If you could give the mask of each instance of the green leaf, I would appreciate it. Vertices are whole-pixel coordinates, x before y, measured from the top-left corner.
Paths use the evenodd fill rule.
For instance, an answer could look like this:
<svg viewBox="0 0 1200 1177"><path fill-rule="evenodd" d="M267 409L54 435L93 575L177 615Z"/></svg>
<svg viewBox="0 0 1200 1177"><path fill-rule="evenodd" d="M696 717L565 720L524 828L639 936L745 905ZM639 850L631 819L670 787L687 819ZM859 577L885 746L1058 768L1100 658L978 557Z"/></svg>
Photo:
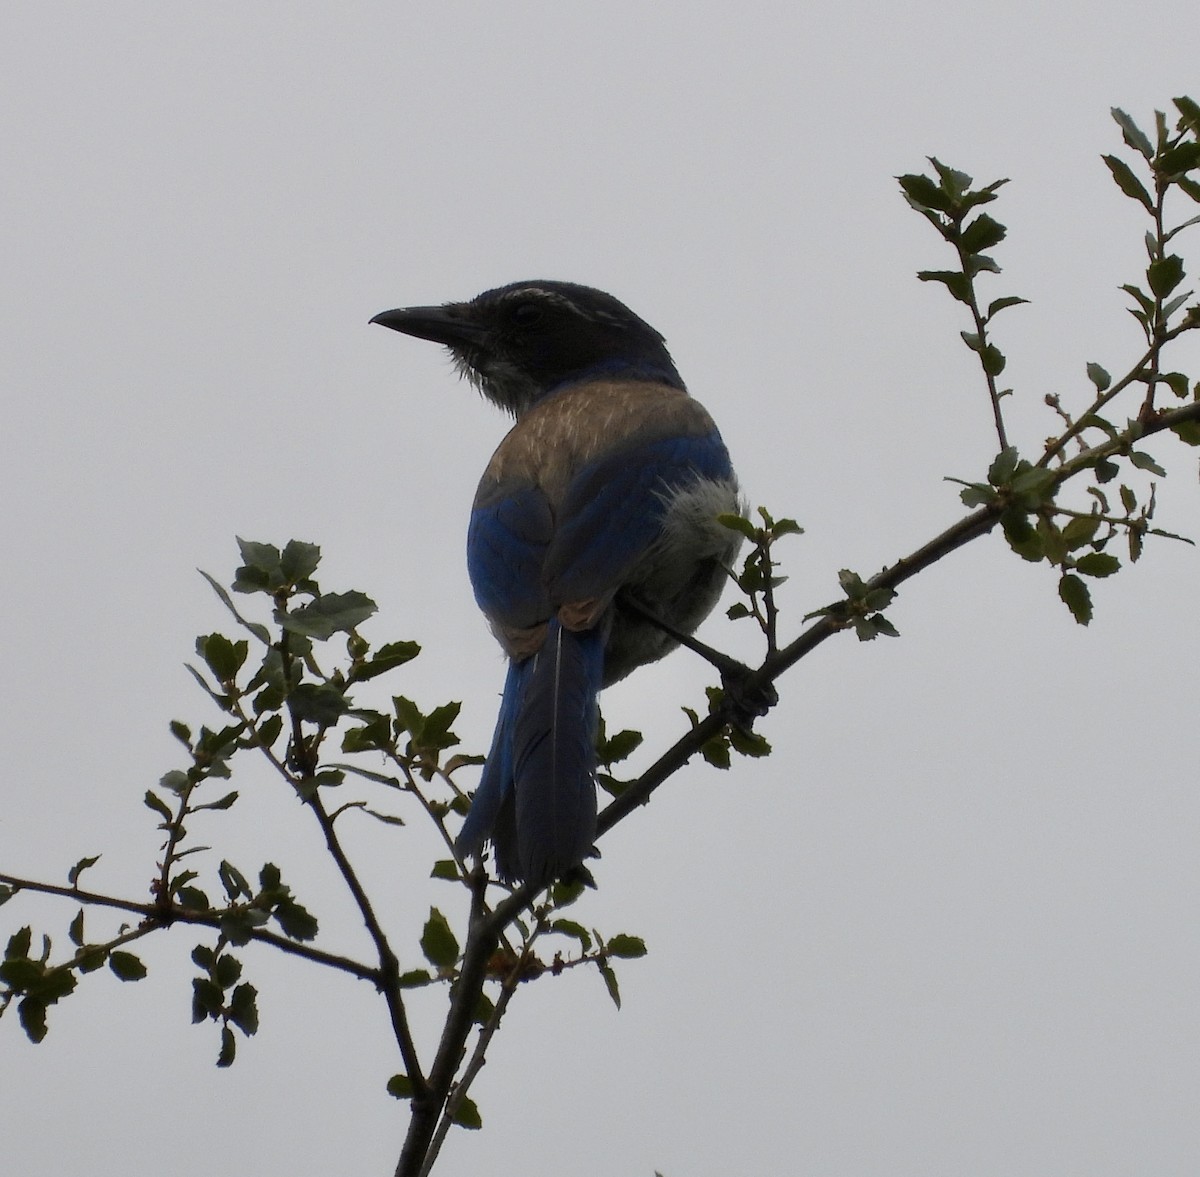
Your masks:
<svg viewBox="0 0 1200 1177"><path fill-rule="evenodd" d="M1099 527L1100 521L1097 516L1073 517L1063 529L1063 540L1068 550L1074 550L1091 541Z"/></svg>
<svg viewBox="0 0 1200 1177"><path fill-rule="evenodd" d="M1181 96L1172 100L1179 111L1181 116L1181 123L1187 126L1193 135L1200 135L1200 106L1188 96Z"/></svg>
<svg viewBox="0 0 1200 1177"><path fill-rule="evenodd" d="M218 682L224 684L232 681L244 663L249 651L249 644L244 639L234 642L218 632L198 637L195 643L197 654L203 659Z"/></svg>
<svg viewBox="0 0 1200 1177"><path fill-rule="evenodd" d="M405 1074L395 1074L387 1081L386 1088L388 1094L397 1099L411 1099L414 1093L414 1087L411 1080Z"/></svg>
<svg viewBox="0 0 1200 1177"><path fill-rule="evenodd" d="M725 528L736 531L751 542L757 542L758 530L750 520L735 514L722 514L717 517L717 522Z"/></svg>
<svg viewBox="0 0 1200 1177"><path fill-rule="evenodd" d="M556 919L549 924L549 931L559 933L576 939L579 943L582 951L586 952L591 949L592 939L590 934L582 925L575 921L566 919Z"/></svg>
<svg viewBox="0 0 1200 1177"><path fill-rule="evenodd" d="M624 729L601 743L597 750L598 759L601 764L612 765L621 762L630 756L642 743L644 738L641 732L630 729Z"/></svg>
<svg viewBox="0 0 1200 1177"><path fill-rule="evenodd" d="M1019 458L1018 452L1015 447L1009 446L999 452L999 453L990 465L987 476L990 484L995 487L1003 486L1009 483L1015 472Z"/></svg>
<svg viewBox="0 0 1200 1177"><path fill-rule="evenodd" d="M1182 258L1178 255L1173 254L1152 261L1147 270L1147 281L1154 294L1161 299L1170 293L1184 278L1184 268Z"/></svg>
<svg viewBox="0 0 1200 1177"><path fill-rule="evenodd" d="M909 174L896 177L902 190L911 203L922 209L930 209L947 213L953 209L954 203L950 196L931 178L923 174Z"/></svg>
<svg viewBox="0 0 1200 1177"><path fill-rule="evenodd" d="M1110 481L1120 473L1120 468L1118 464L1109 459L1102 459L1096 463L1095 469L1097 482L1104 484Z"/></svg>
<svg viewBox="0 0 1200 1177"><path fill-rule="evenodd" d="M647 949L644 940L640 937L624 934L618 934L607 941L603 949L607 955L624 959L636 959L646 955Z"/></svg>
<svg viewBox="0 0 1200 1177"><path fill-rule="evenodd" d="M988 376L997 376L1002 373L1006 365L1006 358L1000 350L993 344L988 344L981 353L981 365Z"/></svg>
<svg viewBox="0 0 1200 1177"><path fill-rule="evenodd" d="M992 301L988 306L985 321L989 321L1000 311L1009 307L1021 304L1027 304L1029 300L1021 297L1011 296L1006 296Z"/></svg>
<svg viewBox="0 0 1200 1177"><path fill-rule="evenodd" d="M351 591L344 593L332 593L323 595L293 612L277 611L276 617L280 625L289 632L309 637L319 641L326 640L337 632L350 632L376 612L377 607L371 599L361 592Z"/></svg>
<svg viewBox="0 0 1200 1177"><path fill-rule="evenodd" d="M476 1104L469 1097L461 1096L456 1109L452 1117L452 1123L461 1127L472 1130L482 1129L482 1120Z"/></svg>
<svg viewBox="0 0 1200 1177"><path fill-rule="evenodd" d="M1149 211L1153 212L1153 202L1145 188L1126 163L1118 157L1104 154L1101 158L1108 167L1117 185L1124 194L1140 203Z"/></svg>
<svg viewBox="0 0 1200 1177"><path fill-rule="evenodd" d="M272 913L284 934L291 939L302 942L314 940L319 930L318 920L304 907L293 900L287 900L279 903Z"/></svg>
<svg viewBox="0 0 1200 1177"><path fill-rule="evenodd" d="M70 940L77 946L82 946L84 942L84 910L81 908L71 922L69 926L68 933Z"/></svg>
<svg viewBox="0 0 1200 1177"><path fill-rule="evenodd" d="M925 282L939 282L945 285L954 298L965 303L969 303L971 296L971 283L967 276L957 271L919 271L917 275L918 279Z"/></svg>
<svg viewBox="0 0 1200 1177"><path fill-rule="evenodd" d="M173 815L170 809L163 800L151 791L147 790L144 797L144 804L163 817L164 821L169 822L173 820Z"/></svg>
<svg viewBox="0 0 1200 1177"><path fill-rule="evenodd" d="M223 1007L224 996L222 990L208 977L194 977L192 983L193 987L192 1004L192 1022L198 1023L206 1019L218 1017Z"/></svg>
<svg viewBox="0 0 1200 1177"><path fill-rule="evenodd" d="M1185 141L1159 155L1154 162L1157 171L1164 176L1172 177L1180 175L1197 167L1200 163L1200 143L1193 141Z"/></svg>
<svg viewBox="0 0 1200 1177"><path fill-rule="evenodd" d="M0 905L2 905L10 899L16 894L16 889L6 884L0 884Z"/></svg>
<svg viewBox="0 0 1200 1177"><path fill-rule="evenodd" d="M334 726L350 707L344 695L338 688L326 684L300 683L293 688L287 697L288 706L296 719L322 726Z"/></svg>
<svg viewBox="0 0 1200 1177"><path fill-rule="evenodd" d="M1120 568L1120 562L1118 558L1106 552L1093 552L1079 558L1075 563L1076 572L1095 578L1101 578L1109 576L1117 572Z"/></svg>
<svg viewBox="0 0 1200 1177"><path fill-rule="evenodd" d="M254 986L247 982L242 982L234 991L229 1004L228 1016L241 1031L248 1036L254 1035L259 1027L259 1017L257 1007L257 992Z"/></svg>
<svg viewBox="0 0 1200 1177"><path fill-rule="evenodd" d="M237 541L244 565L236 570L233 586L235 591L245 593L261 591L270 591L283 585L285 581L283 576L279 549L275 545L243 540L239 537Z"/></svg>
<svg viewBox="0 0 1200 1177"><path fill-rule="evenodd" d="M763 737L757 733L747 731L734 726L730 731L729 738L731 747L740 754L752 758L759 758L769 756L772 750L771 744ZM886 623L880 614L876 614L871 620L881 628L885 623L890 630L890 623ZM895 636L894 630L891 636Z"/></svg>
<svg viewBox="0 0 1200 1177"><path fill-rule="evenodd" d="M444 915L437 908L431 908L429 917L425 925L419 944L425 957L434 967L445 968L453 966L459 958L459 944Z"/></svg>
<svg viewBox="0 0 1200 1177"><path fill-rule="evenodd" d="M1100 364L1094 362L1090 362L1086 365L1086 369L1089 380L1094 384L1098 392L1103 392L1111 385L1111 378L1109 374Z"/></svg>
<svg viewBox="0 0 1200 1177"><path fill-rule="evenodd" d="M1154 151L1148 138L1137 126L1129 115L1118 107L1112 107L1111 112L1112 116L1121 128L1124 140L1128 145L1149 160L1153 157Z"/></svg>
<svg viewBox="0 0 1200 1177"><path fill-rule="evenodd" d="M96 864L100 859L100 855L82 858L74 864L68 873L68 882L71 887L76 887L80 876L83 872Z"/></svg>
<svg viewBox="0 0 1200 1177"><path fill-rule="evenodd" d="M281 572L287 582L293 584L310 579L320 563L321 551L319 545L292 540L284 548L280 559Z"/></svg>
<svg viewBox="0 0 1200 1177"><path fill-rule="evenodd" d="M973 182L972 177L964 172L952 168L944 164L935 157L929 157L930 164L932 163L940 178L943 189L956 199L968 190Z"/></svg>
<svg viewBox="0 0 1200 1177"><path fill-rule="evenodd" d="M1067 606L1078 623L1087 626L1094 615L1090 593L1084 581L1080 577L1068 572L1060 578L1058 591L1060 598Z"/></svg>
<svg viewBox="0 0 1200 1177"><path fill-rule="evenodd" d="M221 1045L216 1064L220 1068L226 1068L232 1065L236 1056L236 1040L233 1032L227 1024L221 1028Z"/></svg>
<svg viewBox="0 0 1200 1177"><path fill-rule="evenodd" d="M176 898L180 905L186 909L204 912L210 910L210 903L205 893L197 888L187 886L179 888L176 892Z"/></svg>
<svg viewBox="0 0 1200 1177"><path fill-rule="evenodd" d="M1155 461L1150 455L1140 451L1131 451L1129 457L1132 464L1136 467L1150 472L1160 477L1166 477L1167 473L1164 468Z"/></svg>
<svg viewBox="0 0 1200 1177"><path fill-rule="evenodd" d="M414 969L401 974L397 981L397 986L402 989L423 987L430 984L434 981L434 977L426 969Z"/></svg>
<svg viewBox="0 0 1200 1177"><path fill-rule="evenodd" d="M147 969L141 960L134 954L123 951L114 951L109 954L108 962L110 969L121 981L128 982L142 980L147 974Z"/></svg>
<svg viewBox="0 0 1200 1177"><path fill-rule="evenodd" d="M1043 542L1029 518L1024 512L1016 510L1006 510L1001 517L1001 524L1004 535L1013 551L1026 560L1032 562L1039 562L1044 556Z"/></svg>
<svg viewBox="0 0 1200 1177"><path fill-rule="evenodd" d="M598 962L598 967L609 995L615 1006L619 1010L621 1006L619 986L615 972L603 959Z"/></svg>
<svg viewBox="0 0 1200 1177"><path fill-rule="evenodd" d="M458 865L453 859L443 859L435 862L430 874L431 878L453 881L457 881L460 877Z"/></svg>
<svg viewBox="0 0 1200 1177"><path fill-rule="evenodd" d="M981 213L963 230L961 241L963 248L972 254L991 248L1002 241L1006 235L1006 227L985 213Z"/></svg>
<svg viewBox="0 0 1200 1177"><path fill-rule="evenodd" d="M30 1041L35 1044L42 1042L47 1034L46 1011L48 1006L45 1001L26 996L18 1005L18 1015L20 1023Z"/></svg>
<svg viewBox="0 0 1200 1177"><path fill-rule="evenodd" d="M383 645L364 665L357 669L354 676L357 681L367 681L417 658L421 650L419 643L412 641L399 641Z"/></svg>

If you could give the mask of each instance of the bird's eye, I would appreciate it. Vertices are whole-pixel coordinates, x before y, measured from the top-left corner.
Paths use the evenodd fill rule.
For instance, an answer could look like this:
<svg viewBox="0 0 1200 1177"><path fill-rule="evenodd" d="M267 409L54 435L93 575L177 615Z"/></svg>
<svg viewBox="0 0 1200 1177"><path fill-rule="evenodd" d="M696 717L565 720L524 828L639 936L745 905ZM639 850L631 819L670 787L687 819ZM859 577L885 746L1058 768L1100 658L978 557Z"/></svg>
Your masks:
<svg viewBox="0 0 1200 1177"><path fill-rule="evenodd" d="M512 311L512 319L515 324L522 327L532 326L541 320L544 314L544 308L539 302L527 301L516 304Z"/></svg>

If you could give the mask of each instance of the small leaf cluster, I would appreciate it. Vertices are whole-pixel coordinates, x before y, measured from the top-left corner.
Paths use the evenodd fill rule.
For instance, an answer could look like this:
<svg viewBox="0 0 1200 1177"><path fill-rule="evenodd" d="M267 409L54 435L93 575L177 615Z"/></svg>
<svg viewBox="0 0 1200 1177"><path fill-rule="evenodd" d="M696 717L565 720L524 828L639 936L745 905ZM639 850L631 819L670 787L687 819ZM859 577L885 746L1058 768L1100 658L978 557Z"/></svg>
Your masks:
<svg viewBox="0 0 1200 1177"><path fill-rule="evenodd" d="M248 1037L254 1035L258 1028L257 990L252 984L241 980L242 966L241 961L227 951L223 938L214 949L200 944L193 950L192 960L203 972L193 979L192 1019L195 1024L211 1019L221 1025L221 1045L217 1061L218 1068L231 1066L236 1056L235 1027Z"/></svg>
<svg viewBox="0 0 1200 1177"><path fill-rule="evenodd" d="M738 723L729 723L701 745L700 752L703 759L712 766L726 771L731 767L733 751L744 757L756 759L771 755L772 746L763 736ZM707 687L707 715L727 715L727 702L724 689L719 687ZM700 725L701 717L695 709L685 706L683 710L693 730Z"/></svg>
<svg viewBox="0 0 1200 1177"><path fill-rule="evenodd" d="M974 330L959 333L967 347L977 355L981 366L990 381L1002 373L1006 365L1006 357L988 336L987 327L999 312L1028 300L1015 296L1006 296L991 300L985 311L978 303L974 280L983 272L1000 273L1000 267L988 252L1003 241L1007 233L1006 227L989 214L977 210L997 199L997 191L1009 181L1001 179L976 189L971 176L930 157L933 175L918 173L900 176L898 180L907 202L933 225L941 237L955 249L960 264L956 270L925 270L918 273L919 280L943 284L953 297L970 308L975 322ZM995 395L1006 395L1012 390L1005 390Z"/></svg>
<svg viewBox="0 0 1200 1177"><path fill-rule="evenodd" d="M76 990L79 975L94 972L106 965L115 977L124 982L139 981L148 974L140 957L120 947L145 934L144 930L123 930L105 942L89 942L85 934L85 916L82 907L69 924L68 935L74 949L71 955L58 961L52 960L53 944L51 937L43 933L37 954L33 953L34 930L26 925L9 937L0 967L0 1015L15 1002L19 1021L30 1042L41 1043L48 1032L47 1010ZM75 887L80 873L98 861L98 856L80 860L70 873L69 884ZM0 904L16 894L15 888L4 887L0 889Z"/></svg>
<svg viewBox="0 0 1200 1177"><path fill-rule="evenodd" d="M897 637L900 633L883 612L894 601L896 594L893 589L871 585L853 570L841 569L837 577L845 599L809 613L805 619L816 617L827 617L839 627L852 629L860 641L873 640L879 636Z"/></svg>
<svg viewBox="0 0 1200 1177"><path fill-rule="evenodd" d="M777 645L777 628L778 612L773 592L788 580L776 572L778 565L773 552L774 545L785 537L803 534L803 528L792 518L775 519L764 506L757 507L759 523L739 514L723 514L718 517L718 523L744 537L751 545L739 571L731 577L746 599L735 603L726 612L731 621L749 617L756 621L767 639L768 651L774 651Z"/></svg>

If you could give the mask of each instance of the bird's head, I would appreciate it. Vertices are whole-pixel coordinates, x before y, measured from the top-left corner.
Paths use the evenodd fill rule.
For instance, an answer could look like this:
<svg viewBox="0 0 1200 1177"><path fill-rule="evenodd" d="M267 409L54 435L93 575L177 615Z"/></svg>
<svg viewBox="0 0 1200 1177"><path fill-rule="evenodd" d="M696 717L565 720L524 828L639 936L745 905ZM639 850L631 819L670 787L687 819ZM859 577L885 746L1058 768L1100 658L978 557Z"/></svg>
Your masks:
<svg viewBox="0 0 1200 1177"><path fill-rule="evenodd" d="M557 388L584 380L605 377L651 380L684 388L660 334L611 295L585 286L555 280L521 281L485 292L470 301L437 306L400 308L380 313L370 320L397 331L443 344L450 350L460 371L492 401L517 416Z"/></svg>

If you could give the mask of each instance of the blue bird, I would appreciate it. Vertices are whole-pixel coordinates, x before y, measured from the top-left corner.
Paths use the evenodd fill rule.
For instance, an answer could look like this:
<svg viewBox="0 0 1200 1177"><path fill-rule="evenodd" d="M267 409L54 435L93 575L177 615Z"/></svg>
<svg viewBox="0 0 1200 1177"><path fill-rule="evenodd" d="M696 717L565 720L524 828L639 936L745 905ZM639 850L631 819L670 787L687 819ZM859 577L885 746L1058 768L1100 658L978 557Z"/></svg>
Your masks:
<svg viewBox="0 0 1200 1177"><path fill-rule="evenodd" d="M468 568L475 596L510 661L498 721L478 789L457 843L461 854L479 854L490 838L500 878L540 888L576 868L591 851L596 829L595 746L598 691L673 649L714 608L739 545L739 534L715 522L718 515L739 510L739 491L727 449L709 413L688 394L661 335L612 295L566 281L523 281L487 291L471 301L385 311L371 322L448 347L460 373L516 419L483 473L473 504L467 540Z"/></svg>

